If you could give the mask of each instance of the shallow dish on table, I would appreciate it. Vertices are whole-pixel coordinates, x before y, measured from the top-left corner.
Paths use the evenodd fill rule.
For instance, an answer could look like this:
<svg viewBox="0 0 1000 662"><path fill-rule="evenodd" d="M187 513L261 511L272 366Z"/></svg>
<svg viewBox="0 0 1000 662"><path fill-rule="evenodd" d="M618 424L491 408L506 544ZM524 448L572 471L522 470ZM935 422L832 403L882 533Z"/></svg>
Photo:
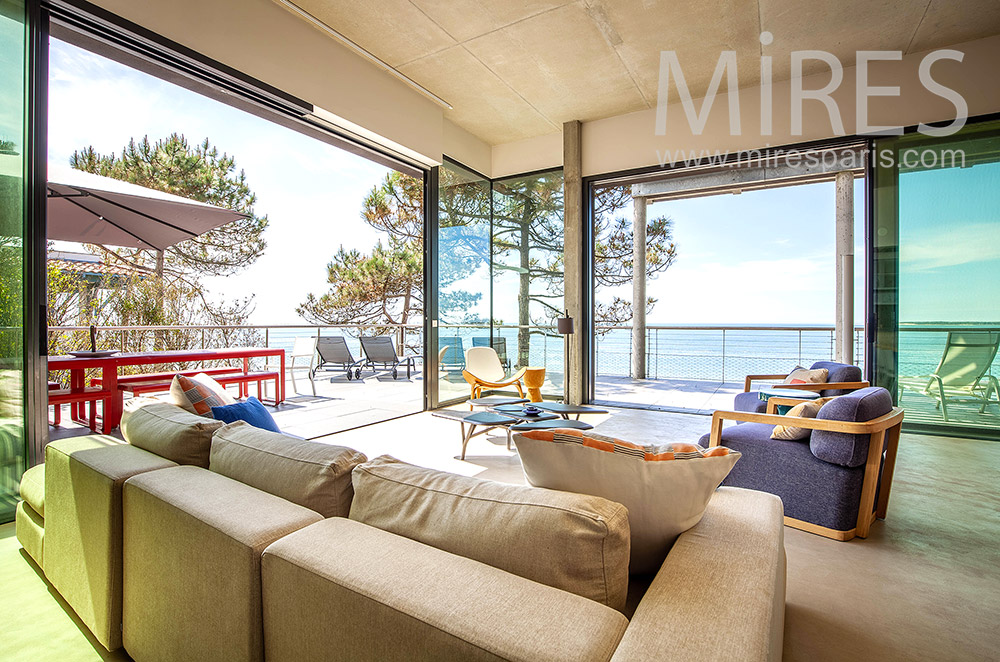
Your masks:
<svg viewBox="0 0 1000 662"><path fill-rule="evenodd" d="M66 353L77 358L99 358L108 357L119 353L119 350L101 350L97 351L71 351Z"/></svg>

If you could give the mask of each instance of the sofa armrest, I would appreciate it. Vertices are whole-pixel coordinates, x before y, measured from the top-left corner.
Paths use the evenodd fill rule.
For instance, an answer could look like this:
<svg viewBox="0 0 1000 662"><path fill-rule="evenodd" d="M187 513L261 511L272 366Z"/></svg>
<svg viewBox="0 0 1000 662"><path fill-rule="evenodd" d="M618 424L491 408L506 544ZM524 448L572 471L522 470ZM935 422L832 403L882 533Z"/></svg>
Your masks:
<svg viewBox="0 0 1000 662"><path fill-rule="evenodd" d="M482 660L592 661L609 660L628 623L622 614L604 605L352 520L331 518L297 531L269 545L262 557L265 659L312 660L334 650L340 660Z"/></svg>
<svg viewBox="0 0 1000 662"><path fill-rule="evenodd" d="M726 660L757 662L780 661L783 641L786 569L783 542L783 510L781 500L772 494L736 488L721 487L713 496L700 523L679 537L638 606L611 662L650 660L683 660L687 662Z"/></svg>

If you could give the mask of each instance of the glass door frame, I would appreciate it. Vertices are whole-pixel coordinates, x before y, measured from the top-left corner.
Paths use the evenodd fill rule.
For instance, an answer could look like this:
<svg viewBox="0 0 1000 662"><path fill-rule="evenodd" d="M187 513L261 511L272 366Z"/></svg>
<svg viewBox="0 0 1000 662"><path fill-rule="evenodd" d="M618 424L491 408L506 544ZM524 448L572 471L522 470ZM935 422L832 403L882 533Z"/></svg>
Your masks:
<svg viewBox="0 0 1000 662"><path fill-rule="evenodd" d="M42 462L48 429L48 397L46 323L46 216L49 14L40 0L28 0L27 4L26 143L24 202L24 240L25 250L24 273L24 345L25 433L28 467Z"/></svg>
<svg viewBox="0 0 1000 662"><path fill-rule="evenodd" d="M916 139L917 127L908 127L901 136L893 136L874 140L873 154L881 158L882 149L892 148L894 166L890 168L876 168L874 158L868 160L872 173L869 183L868 203L871 207L868 247L869 263L869 291L868 295L869 321L866 333L866 372L872 384L886 388L892 396L894 404L898 404L899 348L899 288L900 284L899 261L899 153L901 149L918 149L941 144L954 144L961 133L940 137L925 136L921 139ZM1000 441L1000 430L963 425L907 422L904 415L903 431L918 434ZM964 129L975 125L1000 121L1000 112L967 119ZM877 233L884 230L886 234L882 242L876 242ZM911 135L913 142L899 143ZM885 244L880 249L875 243Z"/></svg>
<svg viewBox="0 0 1000 662"><path fill-rule="evenodd" d="M377 145L364 142L331 126L310 120L311 104L83 0L25 0L28 7L28 74L26 80L26 99L28 103L27 159L25 185L25 244L31 248L26 251L24 267L25 289L24 327L25 353L25 437L27 441L29 465L43 462L44 447L48 440L48 398L46 280L47 245L46 222L47 143L48 125L48 52L51 24L56 23L61 30L68 29L148 60L153 64L203 85L224 90L244 104L259 109L259 113L275 122L302 125L305 133L322 134L332 143L350 152L361 154L376 162L422 178L424 190L424 295L431 294L428 257L435 248L427 232L436 223L437 169L408 160ZM424 311L424 371L436 370L436 354L428 351L429 315ZM422 405L425 411L435 395L424 385Z"/></svg>
<svg viewBox="0 0 1000 662"><path fill-rule="evenodd" d="M583 332L582 366L579 374L584 381L582 391L584 403L594 403L597 371L596 350L596 308L594 255L595 251L594 214L595 189L613 180L629 181L633 179L654 181L659 177L677 176L688 170L693 174L704 168L680 164L653 166L587 176L582 179L583 242L584 252L582 264L582 305L583 319L578 332ZM870 348L871 339L872 274L871 265L873 216L873 191L871 166L872 142L871 137L851 135L829 139L756 149L745 149L727 154L723 160L712 165L736 166L742 160L741 155L752 155L756 161L767 162L794 151L804 152L845 148L866 150L868 157L863 170L865 181L865 217L863 225L866 231L865 242L868 264L865 286L866 292L865 347ZM865 375L870 375L870 352L866 350L865 365L861 367ZM656 410L652 407L623 405L616 405L640 409Z"/></svg>

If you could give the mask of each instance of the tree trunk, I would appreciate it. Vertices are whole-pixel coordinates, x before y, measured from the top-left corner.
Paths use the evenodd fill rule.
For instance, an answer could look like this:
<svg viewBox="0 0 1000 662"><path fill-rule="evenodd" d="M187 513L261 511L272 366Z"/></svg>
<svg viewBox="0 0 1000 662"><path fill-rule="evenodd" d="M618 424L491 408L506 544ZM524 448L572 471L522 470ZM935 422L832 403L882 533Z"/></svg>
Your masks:
<svg viewBox="0 0 1000 662"><path fill-rule="evenodd" d="M530 224L533 213L531 201L526 201L523 215L520 224L520 239L519 246L520 262L518 308L518 367L525 367L530 365L530 340L531 330L527 327L530 323L530 274L529 270L530 264Z"/></svg>
<svg viewBox="0 0 1000 662"><path fill-rule="evenodd" d="M156 254L154 277L155 279L155 288L154 292L155 296L156 310L160 317L160 323L163 323L166 317L164 309L165 301L165 285L164 280L165 266L164 251L157 249ZM156 331L154 334L154 350L160 350L167 349L166 344L166 331Z"/></svg>

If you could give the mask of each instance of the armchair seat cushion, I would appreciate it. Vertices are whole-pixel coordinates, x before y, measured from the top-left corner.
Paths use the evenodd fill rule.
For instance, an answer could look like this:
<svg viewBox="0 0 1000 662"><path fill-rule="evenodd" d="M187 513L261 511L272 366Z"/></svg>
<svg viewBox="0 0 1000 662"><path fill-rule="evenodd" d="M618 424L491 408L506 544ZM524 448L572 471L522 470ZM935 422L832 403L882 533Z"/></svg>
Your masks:
<svg viewBox="0 0 1000 662"><path fill-rule="evenodd" d="M847 468L821 460L813 455L808 442L774 440L770 438L774 425L758 423L745 423L726 427L722 430L721 445L743 453L741 458L723 481L722 485L758 490L777 495L783 500L785 516L840 531L855 529L865 468ZM710 436L705 434L700 441L701 446L708 447Z"/></svg>
<svg viewBox="0 0 1000 662"><path fill-rule="evenodd" d="M760 399L759 395L759 391L740 392L735 396L734 409L736 411L755 413L765 413L766 409L766 402Z"/></svg>

